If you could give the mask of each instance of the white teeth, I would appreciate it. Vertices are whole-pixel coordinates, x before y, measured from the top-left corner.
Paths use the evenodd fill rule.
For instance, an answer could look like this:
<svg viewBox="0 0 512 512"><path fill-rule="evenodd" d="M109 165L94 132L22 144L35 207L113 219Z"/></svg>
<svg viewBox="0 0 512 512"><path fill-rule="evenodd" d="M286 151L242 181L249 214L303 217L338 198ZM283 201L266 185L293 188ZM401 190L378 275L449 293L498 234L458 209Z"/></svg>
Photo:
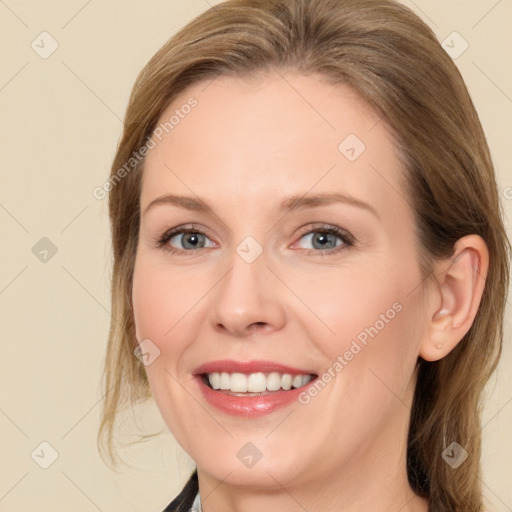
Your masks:
<svg viewBox="0 0 512 512"><path fill-rule="evenodd" d="M267 383L267 379L264 373L254 373L249 375L247 379L247 389L253 392L262 392L266 390Z"/></svg>
<svg viewBox="0 0 512 512"><path fill-rule="evenodd" d="M213 389L219 389L220 387L220 383L221 377L219 373L214 373L210 375L209 380L211 385Z"/></svg>
<svg viewBox="0 0 512 512"><path fill-rule="evenodd" d="M232 373L230 379L230 384L229 389L234 392L248 392L247 385L248 381L247 377L243 374L239 373Z"/></svg>
<svg viewBox="0 0 512 512"><path fill-rule="evenodd" d="M282 377L282 381L281 386L284 390L290 390L292 385L292 375L288 374L284 374Z"/></svg>
<svg viewBox="0 0 512 512"><path fill-rule="evenodd" d="M300 375L294 375L292 381L292 386L295 388L301 387L302 385L302 376Z"/></svg>
<svg viewBox="0 0 512 512"><path fill-rule="evenodd" d="M228 390L230 385L230 374L224 372L220 374L219 385L219 389L224 390ZM211 382L210 380L210 384L212 384Z"/></svg>
<svg viewBox="0 0 512 512"><path fill-rule="evenodd" d="M267 389L270 391L276 391L280 389L282 380L280 374L276 372L273 372L268 375L267 380Z"/></svg>
<svg viewBox="0 0 512 512"><path fill-rule="evenodd" d="M260 372L247 375L241 373L213 372L208 375L208 380L211 386L215 390L224 390L236 393L261 393L267 391L277 391L281 389L287 390L302 387L314 378L310 375L301 375L281 374L277 372L272 372L268 374Z"/></svg>

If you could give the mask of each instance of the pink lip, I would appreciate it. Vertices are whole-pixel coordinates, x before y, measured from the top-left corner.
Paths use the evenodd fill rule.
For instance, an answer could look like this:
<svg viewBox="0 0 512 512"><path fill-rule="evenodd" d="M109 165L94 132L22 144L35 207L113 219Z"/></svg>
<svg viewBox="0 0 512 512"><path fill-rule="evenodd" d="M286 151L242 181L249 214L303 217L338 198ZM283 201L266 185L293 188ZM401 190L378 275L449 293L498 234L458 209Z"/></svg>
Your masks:
<svg viewBox="0 0 512 512"><path fill-rule="evenodd" d="M247 374L260 372L265 373L275 372L293 374L291 375L304 374L314 374L314 372L303 369L294 368L269 361L261 360L257 360L245 362L241 362L232 360L217 360L202 365L193 372L196 375L207 373L220 372L235 373L235 372Z"/></svg>
<svg viewBox="0 0 512 512"><path fill-rule="evenodd" d="M298 369L267 361L238 362L230 360L224 360L207 363L194 370L195 377L201 392L208 403L225 413L236 416L251 417L256 417L264 415L297 401L299 394L305 390L307 386L287 391L283 390L260 396L233 396L221 391L213 390L203 382L203 374L217 372L225 372L232 373L236 372L248 374L260 372L269 373L273 371L295 375L300 374L314 374L310 371ZM314 378L308 385L314 383Z"/></svg>

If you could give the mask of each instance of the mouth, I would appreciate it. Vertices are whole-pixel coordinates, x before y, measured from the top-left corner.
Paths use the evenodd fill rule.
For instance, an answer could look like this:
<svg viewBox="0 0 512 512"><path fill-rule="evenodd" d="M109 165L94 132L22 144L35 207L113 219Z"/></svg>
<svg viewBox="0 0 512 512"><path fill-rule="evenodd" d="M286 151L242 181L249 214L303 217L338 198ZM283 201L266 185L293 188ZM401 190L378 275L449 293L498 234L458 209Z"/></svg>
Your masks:
<svg viewBox="0 0 512 512"><path fill-rule="evenodd" d="M292 404L297 401L304 388L312 383L318 378L318 374L305 369L295 368L267 361L260 361L242 362L226 360L207 363L196 369L194 376L202 394L205 400L221 412L236 416L255 417L270 413L279 408Z"/></svg>
<svg viewBox="0 0 512 512"><path fill-rule="evenodd" d="M297 374L273 372L259 372L247 374L236 372L231 373L227 372L214 372L210 373L204 373L200 375L203 383L211 389L232 396L264 396L273 393L292 390L299 389L306 385L317 377L315 374Z"/></svg>

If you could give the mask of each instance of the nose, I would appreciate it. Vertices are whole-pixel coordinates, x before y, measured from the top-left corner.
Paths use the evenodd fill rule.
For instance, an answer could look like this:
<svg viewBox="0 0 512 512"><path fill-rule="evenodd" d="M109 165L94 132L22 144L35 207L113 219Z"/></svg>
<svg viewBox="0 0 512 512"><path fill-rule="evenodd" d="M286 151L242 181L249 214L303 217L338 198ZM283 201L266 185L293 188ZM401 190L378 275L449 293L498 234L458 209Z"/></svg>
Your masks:
<svg viewBox="0 0 512 512"><path fill-rule="evenodd" d="M254 261L250 263L244 260L235 250L230 262L230 270L215 288L215 292L212 296L213 307L210 319L214 330L239 338L247 337L255 333L266 335L272 332L280 330L284 325L286 320L286 309L284 305L283 286L271 271L267 267L265 251Z"/></svg>

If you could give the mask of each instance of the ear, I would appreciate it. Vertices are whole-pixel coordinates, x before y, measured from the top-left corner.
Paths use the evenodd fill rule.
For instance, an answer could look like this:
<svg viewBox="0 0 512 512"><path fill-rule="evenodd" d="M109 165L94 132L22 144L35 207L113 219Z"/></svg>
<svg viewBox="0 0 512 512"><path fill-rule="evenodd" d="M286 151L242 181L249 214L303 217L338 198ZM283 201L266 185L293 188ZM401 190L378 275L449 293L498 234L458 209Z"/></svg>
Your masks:
<svg viewBox="0 0 512 512"><path fill-rule="evenodd" d="M454 349L471 327L479 307L485 285L489 261L489 255L487 246L484 240L478 235L468 235L458 240L454 247L454 253L449 259L440 261L436 266L434 272L436 276L437 285L430 293L428 302L431 306L427 310L429 316L428 335L423 339L419 354L424 360L433 361L441 359Z"/></svg>

